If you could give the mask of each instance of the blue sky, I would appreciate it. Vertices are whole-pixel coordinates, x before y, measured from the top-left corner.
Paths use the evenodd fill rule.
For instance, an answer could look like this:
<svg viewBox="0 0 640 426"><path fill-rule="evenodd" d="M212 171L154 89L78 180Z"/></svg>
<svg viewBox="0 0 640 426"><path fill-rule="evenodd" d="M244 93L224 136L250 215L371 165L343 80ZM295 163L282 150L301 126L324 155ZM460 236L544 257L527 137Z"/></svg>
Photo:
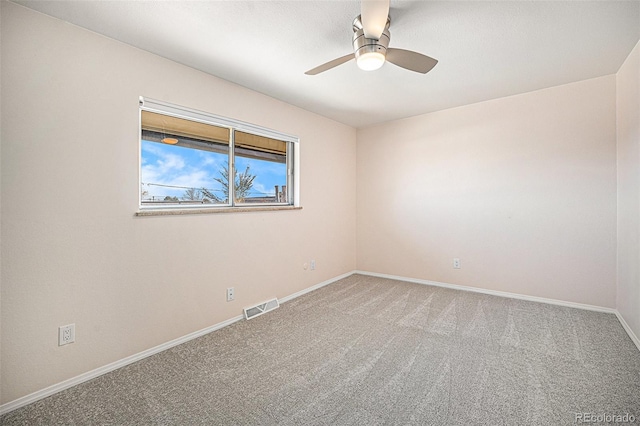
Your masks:
<svg viewBox="0 0 640 426"><path fill-rule="evenodd" d="M187 187L200 188L204 187L212 190L219 191L223 188L214 178L220 178L219 171L228 165L227 155L177 146L142 140L141 180L142 184L141 189L148 192L149 196L161 197L170 196L182 197ZM286 164L236 157L236 169L242 173L249 164L251 174L256 176L250 196L274 195L274 185L286 185ZM156 185L165 185L181 187L175 188ZM222 196L222 192L215 192L215 194Z"/></svg>

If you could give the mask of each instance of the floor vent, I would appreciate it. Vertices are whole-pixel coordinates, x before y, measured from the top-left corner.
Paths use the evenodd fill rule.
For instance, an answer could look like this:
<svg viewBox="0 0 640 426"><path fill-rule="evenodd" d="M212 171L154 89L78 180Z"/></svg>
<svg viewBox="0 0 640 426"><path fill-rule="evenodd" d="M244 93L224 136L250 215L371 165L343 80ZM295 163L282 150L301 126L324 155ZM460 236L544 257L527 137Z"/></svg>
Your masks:
<svg viewBox="0 0 640 426"><path fill-rule="evenodd" d="M244 313L247 320L254 318L279 307L279 303L276 297L268 301L264 302L252 307L244 308Z"/></svg>

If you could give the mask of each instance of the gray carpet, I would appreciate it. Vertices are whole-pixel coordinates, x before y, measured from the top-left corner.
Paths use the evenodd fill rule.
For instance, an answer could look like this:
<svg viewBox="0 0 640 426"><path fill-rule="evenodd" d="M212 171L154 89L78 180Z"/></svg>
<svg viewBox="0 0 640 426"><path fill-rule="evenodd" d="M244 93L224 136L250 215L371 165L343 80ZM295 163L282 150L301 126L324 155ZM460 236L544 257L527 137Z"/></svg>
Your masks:
<svg viewBox="0 0 640 426"><path fill-rule="evenodd" d="M2 416L1 425L32 424L186 425L191 424L234 425L575 425L576 413L620 415L632 414L640 424L640 354L614 315L472 293L359 275L354 275L282 305L279 309L250 321L242 321Z"/></svg>

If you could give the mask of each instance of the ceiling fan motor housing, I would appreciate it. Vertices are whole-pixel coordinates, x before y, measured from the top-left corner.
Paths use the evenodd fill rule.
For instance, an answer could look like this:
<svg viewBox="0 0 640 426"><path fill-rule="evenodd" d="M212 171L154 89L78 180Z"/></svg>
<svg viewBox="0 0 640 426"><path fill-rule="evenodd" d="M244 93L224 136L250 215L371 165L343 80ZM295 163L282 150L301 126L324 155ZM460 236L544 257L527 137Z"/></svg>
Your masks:
<svg viewBox="0 0 640 426"><path fill-rule="evenodd" d="M379 39L366 38L364 34L364 29L363 29L360 15L354 19L353 26L354 33L353 38L353 45L356 59L363 54L368 53L376 52L386 56L386 52L390 41L390 34L389 30L390 20L388 17L384 30Z"/></svg>

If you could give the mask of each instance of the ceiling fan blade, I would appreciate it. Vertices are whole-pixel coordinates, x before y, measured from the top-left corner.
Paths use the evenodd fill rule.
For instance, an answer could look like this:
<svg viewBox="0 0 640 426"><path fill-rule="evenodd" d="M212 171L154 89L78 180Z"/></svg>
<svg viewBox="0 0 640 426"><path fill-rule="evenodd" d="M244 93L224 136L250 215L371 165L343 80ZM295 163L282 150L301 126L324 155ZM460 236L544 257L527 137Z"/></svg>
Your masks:
<svg viewBox="0 0 640 426"><path fill-rule="evenodd" d="M344 63L354 58L354 54L352 53L333 60L321 65L304 73L307 75L315 75L328 70Z"/></svg>
<svg viewBox="0 0 640 426"><path fill-rule="evenodd" d="M438 62L437 60L428 56L412 51L402 49L388 48L386 54L386 60L400 67L413 71L425 74L431 70Z"/></svg>
<svg viewBox="0 0 640 426"><path fill-rule="evenodd" d="M390 0L362 0L361 11L361 20L365 37L378 40L381 36L385 28L389 14Z"/></svg>

